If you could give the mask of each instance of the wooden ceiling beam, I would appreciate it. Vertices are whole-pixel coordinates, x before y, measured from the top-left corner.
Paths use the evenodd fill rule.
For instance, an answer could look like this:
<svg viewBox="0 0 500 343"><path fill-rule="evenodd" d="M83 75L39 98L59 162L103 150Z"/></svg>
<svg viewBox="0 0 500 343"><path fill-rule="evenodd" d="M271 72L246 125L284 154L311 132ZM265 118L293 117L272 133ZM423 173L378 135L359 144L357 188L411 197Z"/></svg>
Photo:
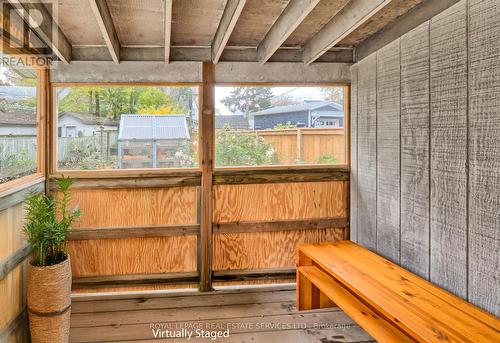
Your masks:
<svg viewBox="0 0 500 343"><path fill-rule="evenodd" d="M165 26L164 31L164 57L165 63L169 63L170 61L171 36L172 18L172 10L173 0L164 0L164 22Z"/></svg>
<svg viewBox="0 0 500 343"><path fill-rule="evenodd" d="M359 27L368 20L375 14L393 0L359 0L350 2L321 29L304 47L303 60L305 64L310 64L316 60L322 55L337 44L348 35Z"/></svg>
<svg viewBox="0 0 500 343"><path fill-rule="evenodd" d="M319 2L321 0L296 0L289 3L257 48L257 53L259 62L264 63L268 61L307 16L315 7Z"/></svg>
<svg viewBox="0 0 500 343"><path fill-rule="evenodd" d="M91 7L95 17L108 49L113 61L118 64L120 61L120 44L110 12L106 0L89 0L90 7Z"/></svg>
<svg viewBox="0 0 500 343"><path fill-rule="evenodd" d="M235 26L240 15L245 5L246 0L228 0L213 42L212 47L212 60L214 64L218 62Z"/></svg>
<svg viewBox="0 0 500 343"><path fill-rule="evenodd" d="M28 24L30 28L46 45L50 47L53 52L59 59L65 63L69 63L71 60L71 45L62 31L53 19L46 7L39 1L34 2L32 1L24 2L17 0L8 0L9 2L18 12L22 16L24 21ZM30 25L30 22L39 24L37 25ZM41 22L39 16L41 16Z"/></svg>

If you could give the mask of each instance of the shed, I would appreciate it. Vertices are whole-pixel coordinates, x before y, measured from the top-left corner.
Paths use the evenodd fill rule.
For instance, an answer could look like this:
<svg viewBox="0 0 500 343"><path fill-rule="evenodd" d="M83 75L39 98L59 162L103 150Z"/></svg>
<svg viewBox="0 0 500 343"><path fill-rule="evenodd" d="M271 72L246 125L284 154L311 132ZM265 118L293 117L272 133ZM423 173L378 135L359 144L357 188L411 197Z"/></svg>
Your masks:
<svg viewBox="0 0 500 343"><path fill-rule="evenodd" d="M152 167L154 168L167 166L172 167L179 167L185 152L189 147L190 135L185 114L156 115L150 114L123 114L120 118L119 132L118 137L118 161L120 168Z"/></svg>

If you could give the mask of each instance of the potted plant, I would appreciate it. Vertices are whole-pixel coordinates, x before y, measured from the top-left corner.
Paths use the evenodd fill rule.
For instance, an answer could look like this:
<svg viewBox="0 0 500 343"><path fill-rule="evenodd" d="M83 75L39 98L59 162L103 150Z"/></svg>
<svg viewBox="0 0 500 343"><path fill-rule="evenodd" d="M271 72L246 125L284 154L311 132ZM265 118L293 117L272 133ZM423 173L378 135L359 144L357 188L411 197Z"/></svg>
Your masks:
<svg viewBox="0 0 500 343"><path fill-rule="evenodd" d="M68 210L70 199L69 189L73 180L64 177L56 181L60 193L59 197L43 194L36 194L29 197L26 201L26 219L24 230L28 242L33 249L32 257L29 269L27 298L31 337L32 343L50 343L69 342L71 295L72 278L71 273L70 258L67 252L67 238L74 220L81 216L81 211L77 209Z"/></svg>

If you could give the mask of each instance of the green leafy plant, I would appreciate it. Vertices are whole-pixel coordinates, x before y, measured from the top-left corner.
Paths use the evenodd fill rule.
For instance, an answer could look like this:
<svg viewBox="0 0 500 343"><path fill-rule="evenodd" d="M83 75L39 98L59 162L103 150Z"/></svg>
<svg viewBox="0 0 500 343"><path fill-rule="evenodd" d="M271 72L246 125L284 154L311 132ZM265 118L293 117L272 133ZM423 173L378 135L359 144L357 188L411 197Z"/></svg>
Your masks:
<svg viewBox="0 0 500 343"><path fill-rule="evenodd" d="M63 177L57 180L57 187L62 196L56 197L51 195L39 194L31 195L26 201L26 221L24 227L24 232L30 245L32 246L34 251L32 264L35 266L46 266L55 265L67 259L67 239L73 222L82 215L82 212L76 208L71 210L67 209L71 200L69 189L72 183L72 179Z"/></svg>
<svg viewBox="0 0 500 343"><path fill-rule="evenodd" d="M318 157L315 162L317 164L334 164L338 163L338 161L336 157L329 155L323 155L319 157Z"/></svg>

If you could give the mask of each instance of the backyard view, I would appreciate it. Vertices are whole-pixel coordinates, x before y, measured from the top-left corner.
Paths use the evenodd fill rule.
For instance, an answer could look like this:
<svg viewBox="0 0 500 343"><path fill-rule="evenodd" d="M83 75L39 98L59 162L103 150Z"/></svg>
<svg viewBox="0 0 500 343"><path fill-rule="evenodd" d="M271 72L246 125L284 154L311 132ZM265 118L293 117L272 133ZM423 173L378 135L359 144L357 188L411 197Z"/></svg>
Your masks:
<svg viewBox="0 0 500 343"><path fill-rule="evenodd" d="M216 87L216 167L243 166L319 164L338 164L345 163L344 108L344 87Z"/></svg>
<svg viewBox="0 0 500 343"><path fill-rule="evenodd" d="M19 70L5 67L0 67L0 184L17 178L35 173L37 170L37 149L36 145L37 125L36 71L25 67Z"/></svg>
<svg viewBox="0 0 500 343"><path fill-rule="evenodd" d="M124 87L120 86L104 87L95 87L70 87L57 89L57 146L58 168L62 170L129 169L154 168L188 168L197 166L198 104L198 87L162 87L158 86L138 87Z"/></svg>
<svg viewBox="0 0 500 343"><path fill-rule="evenodd" d="M119 86L57 88L57 144L58 170L130 169L153 168L189 168L198 166L198 136L199 124L198 87L163 87L159 86L125 87ZM345 163L343 87L216 87L216 167L297 164L334 164Z"/></svg>

